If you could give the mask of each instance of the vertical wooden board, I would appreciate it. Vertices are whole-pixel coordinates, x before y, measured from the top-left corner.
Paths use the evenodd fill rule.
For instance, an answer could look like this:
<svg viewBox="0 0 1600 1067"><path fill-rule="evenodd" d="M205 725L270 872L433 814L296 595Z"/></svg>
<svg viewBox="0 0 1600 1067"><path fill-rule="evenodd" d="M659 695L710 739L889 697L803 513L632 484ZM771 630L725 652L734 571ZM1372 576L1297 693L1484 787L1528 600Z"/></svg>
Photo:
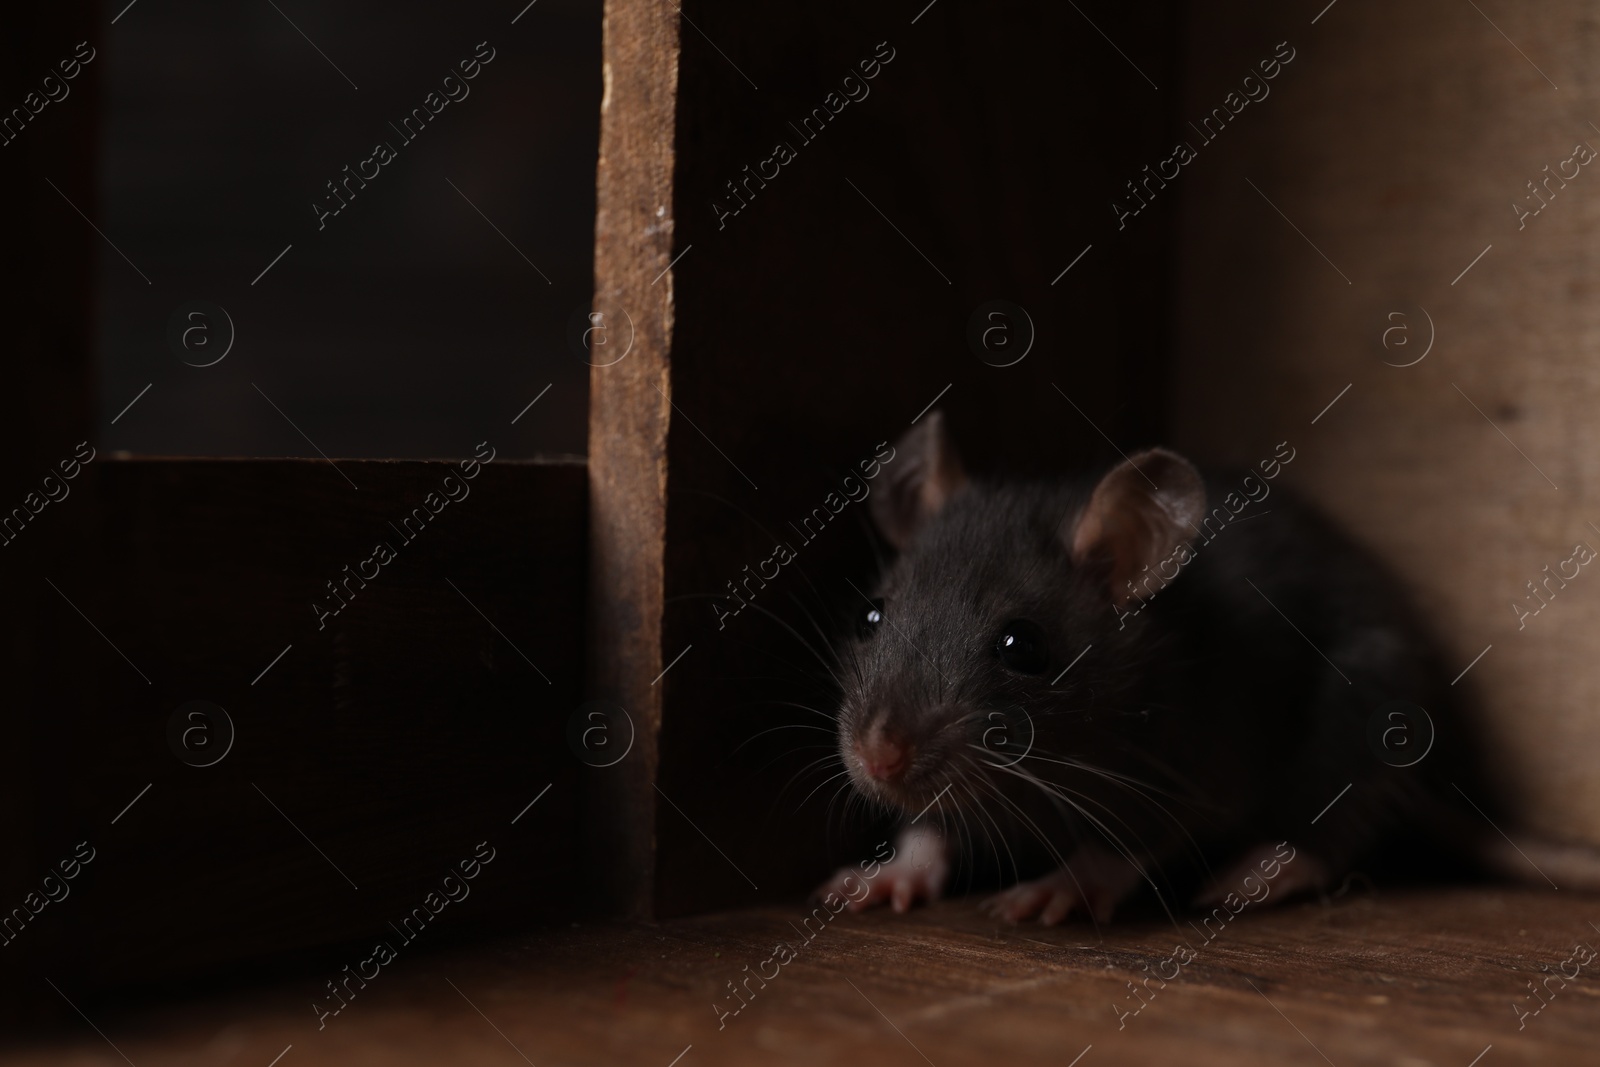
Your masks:
<svg viewBox="0 0 1600 1067"><path fill-rule="evenodd" d="M1589 65L1600 11L1593 3L1386 6L1344 2L1335 6L1244 4L1196 17L1186 47L1188 116L1202 115L1284 39L1297 57L1185 172L1173 403L1177 441L1206 458L1252 463L1287 438L1299 451L1289 477L1392 561L1447 641L1455 671L1472 667L1460 684L1478 693L1484 730L1526 819L1547 835L1600 842L1600 790L1586 756L1600 743L1600 681L1587 654L1600 597L1580 576L1521 630L1514 603L1536 607L1525 585L1571 556L1576 541L1600 548L1592 413L1597 388L1594 233L1600 202L1589 168L1570 163L1537 217L1520 218L1513 205L1540 206L1528 186L1571 157L1578 142L1599 146Z"/></svg>
<svg viewBox="0 0 1600 1067"><path fill-rule="evenodd" d="M873 566L863 504L847 504L812 538L795 530L863 460L870 461L937 399L976 468L1049 469L1115 457L1106 434L1124 448L1160 437L1167 204L1119 227L1111 198L1167 141L1160 84L1169 92L1177 19L1165 5L1093 10L1094 25L1068 6L900 4L868 11L839 3L782 10L702 2L684 8L673 195L672 344L661 660L662 714L657 902L664 913L709 909L803 888L864 842L828 803L837 780L806 800L823 775L803 773L804 763L826 756L832 725L783 699L831 716L832 698L817 647L831 642ZM771 564L778 541L796 551L775 579L753 582L751 607L728 619L715 600ZM998 299L1024 309L990 321L983 306ZM988 348L968 342L994 325Z"/></svg>
<svg viewBox="0 0 1600 1067"><path fill-rule="evenodd" d="M82 614L58 612L52 630L94 689L92 700L53 703L36 730L38 836L50 867L74 856L81 841L93 852L62 900L46 905L7 948L33 994L53 1001L46 976L70 995L158 984L357 942L349 963L370 955L373 937L409 945L393 927L422 905L439 917L411 939L444 940L484 925L535 925L571 914L587 888L579 853L581 763L568 743L568 723L581 691L586 496L582 463L515 463L497 460L465 480L457 463L254 461L109 461L89 468L105 507L98 554L52 577ZM443 883L483 843L495 856L464 889ZM338 612L328 581L348 599ZM195 718L193 700L214 705Z"/></svg>
<svg viewBox="0 0 1600 1067"><path fill-rule="evenodd" d="M661 691L651 683L661 669L662 574L668 481L666 442L671 384L667 369L673 318L674 278L669 270L674 232L672 181L675 151L670 132L677 102L678 27L674 8L645 0L607 0L605 11L600 158L598 164L594 303L589 325L579 325L576 344L591 364L589 428L590 518L590 609L588 691L611 733L625 733L634 745L625 760L591 773L588 788L595 815L586 835L589 868L596 873L602 910L639 917L649 912L654 882L654 792Z"/></svg>

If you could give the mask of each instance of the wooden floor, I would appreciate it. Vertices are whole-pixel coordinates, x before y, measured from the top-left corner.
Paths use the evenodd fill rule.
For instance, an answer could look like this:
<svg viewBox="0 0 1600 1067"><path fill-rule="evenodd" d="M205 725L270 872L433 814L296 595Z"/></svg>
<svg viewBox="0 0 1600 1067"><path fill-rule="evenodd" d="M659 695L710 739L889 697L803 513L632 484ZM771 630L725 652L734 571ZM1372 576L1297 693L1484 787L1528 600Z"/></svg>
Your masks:
<svg viewBox="0 0 1600 1067"><path fill-rule="evenodd" d="M441 953L400 955L319 1031L312 1002L329 976L321 973L195 1002L131 1011L104 1004L83 1005L90 1017L56 1040L0 1050L6 1065L268 1066L293 1067L363 1064L601 1065L851 1064L855 1067L1021 1063L1104 1067L1115 1064L1381 1064L1408 1067L1600 1062L1600 962L1574 945L1600 945L1600 898L1560 892L1466 888L1362 895L1241 914L1207 941L1202 931L1153 920L1109 927L1009 928L986 920L967 899L911 914L840 915L806 943L794 929L807 912L799 905L635 927L572 928ZM799 951L739 1014L719 1022L716 1006L735 1007L724 983L762 968L780 939ZM1564 967L1575 980L1549 980L1544 1002L1533 1000L1528 983ZM1142 1011L1127 984L1157 970L1176 979L1151 979ZM1187 964L1168 962L1181 941L1195 952Z"/></svg>

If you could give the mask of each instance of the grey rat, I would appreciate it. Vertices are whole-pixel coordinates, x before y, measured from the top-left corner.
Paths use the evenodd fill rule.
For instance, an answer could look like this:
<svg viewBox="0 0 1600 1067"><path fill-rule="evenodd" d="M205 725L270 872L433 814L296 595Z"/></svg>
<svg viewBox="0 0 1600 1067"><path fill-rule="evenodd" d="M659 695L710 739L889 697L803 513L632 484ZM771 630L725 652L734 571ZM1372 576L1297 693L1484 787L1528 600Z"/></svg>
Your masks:
<svg viewBox="0 0 1600 1067"><path fill-rule="evenodd" d="M1529 881L1539 876L1491 842L1490 817L1501 815L1438 653L1395 580L1371 555L1272 479L1295 454L1287 442L1253 471L1205 477L1183 457L1161 448L1130 455L1102 476L1022 485L969 480L937 410L904 436L869 504L875 526L897 554L859 604L856 630L839 647L838 753L857 792L903 822L896 858L863 887L847 866L821 887L862 908L887 899L899 910L941 895L958 861L952 841L965 845L962 861L1016 881L985 905L997 917L1055 923L1078 911L1104 922L1123 899L1143 887L1165 906L1275 899L1326 886L1383 852L1417 855L1443 844ZM1537 854L1569 879L1600 886L1600 865L1591 849L1545 846Z"/></svg>

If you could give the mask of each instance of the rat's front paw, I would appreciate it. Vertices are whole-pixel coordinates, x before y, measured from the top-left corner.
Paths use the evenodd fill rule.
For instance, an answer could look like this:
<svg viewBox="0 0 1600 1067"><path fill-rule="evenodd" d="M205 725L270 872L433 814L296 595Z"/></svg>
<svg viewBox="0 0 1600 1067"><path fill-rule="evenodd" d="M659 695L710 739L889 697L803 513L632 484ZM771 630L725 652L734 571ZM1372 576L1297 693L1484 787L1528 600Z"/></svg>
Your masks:
<svg viewBox="0 0 1600 1067"><path fill-rule="evenodd" d="M1079 848L1065 867L1039 879L1021 883L986 900L981 906L988 915L1015 923L1037 916L1044 925L1057 925L1076 910L1085 910L1098 922L1108 922L1116 907L1138 884L1143 876L1136 866L1122 857L1094 848Z"/></svg>
<svg viewBox="0 0 1600 1067"><path fill-rule="evenodd" d="M860 868L842 867L812 894L821 899L833 893L846 900L851 911L858 911L887 900L896 912L905 913L917 901L933 901L940 898L950 872L947 846L941 835L931 830L907 830L898 838L892 858L882 863L864 863Z"/></svg>
<svg viewBox="0 0 1600 1067"><path fill-rule="evenodd" d="M1273 894L1280 900L1311 891L1320 891L1330 882L1330 867L1318 857L1304 850L1298 851L1286 841L1275 846L1263 844L1250 849L1231 867L1212 880L1194 900L1193 906L1206 908L1225 903L1229 897L1260 904Z"/></svg>

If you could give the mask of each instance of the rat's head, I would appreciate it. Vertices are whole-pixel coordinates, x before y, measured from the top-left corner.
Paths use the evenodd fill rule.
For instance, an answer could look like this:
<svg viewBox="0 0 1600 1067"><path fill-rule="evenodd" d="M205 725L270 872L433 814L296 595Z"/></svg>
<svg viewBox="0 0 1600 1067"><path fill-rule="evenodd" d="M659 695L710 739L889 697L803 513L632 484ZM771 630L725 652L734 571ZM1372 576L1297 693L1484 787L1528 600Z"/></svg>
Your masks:
<svg viewBox="0 0 1600 1067"><path fill-rule="evenodd" d="M858 604L856 629L841 648L840 754L855 785L865 796L916 814L949 787L971 793L977 776L998 780L1047 732L1059 751L1063 713L1074 680L1062 676L1088 644L1119 645L1118 614L1133 598L1132 578L1185 550L1205 507L1204 483L1189 462L1165 450L1144 451L1126 460L1093 485L993 486L969 482L938 412L931 412L900 441L868 499L874 524L898 556Z"/></svg>

